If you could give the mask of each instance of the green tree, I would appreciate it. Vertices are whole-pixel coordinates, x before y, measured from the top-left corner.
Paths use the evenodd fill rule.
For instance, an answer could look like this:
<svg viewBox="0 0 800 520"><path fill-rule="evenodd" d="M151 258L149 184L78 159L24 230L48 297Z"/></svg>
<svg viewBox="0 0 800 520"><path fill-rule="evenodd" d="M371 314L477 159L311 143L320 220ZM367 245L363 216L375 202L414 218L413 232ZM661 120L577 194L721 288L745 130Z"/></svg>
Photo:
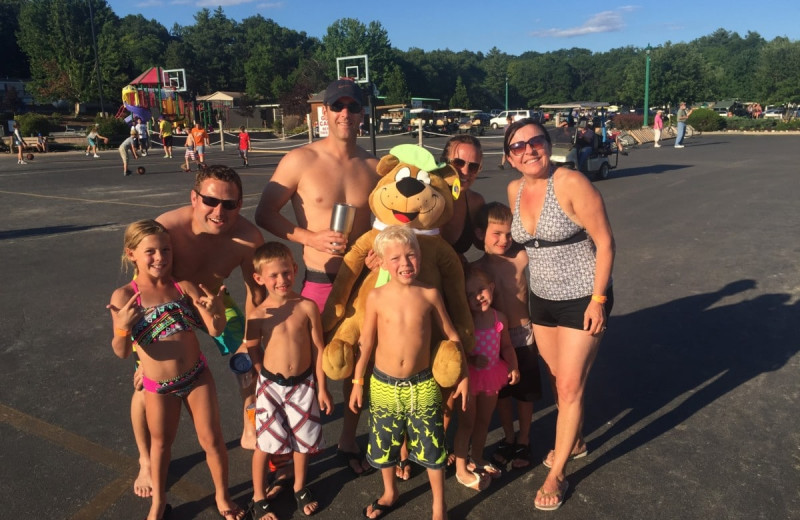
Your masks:
<svg viewBox="0 0 800 520"><path fill-rule="evenodd" d="M792 42L781 36L766 44L761 51L759 63L756 72L762 81L758 93L759 97L767 103L780 103L800 101L800 92L797 87L800 83L800 42Z"/></svg>
<svg viewBox="0 0 800 520"><path fill-rule="evenodd" d="M387 104L409 104L411 96L406 83L404 74L400 66L395 64L388 73L384 83L386 89L384 93Z"/></svg>
<svg viewBox="0 0 800 520"><path fill-rule="evenodd" d="M0 62L0 77L10 78L27 78L30 74L30 67L27 56L23 53L18 44L16 34L19 28L19 16L22 0L4 0L0 5L0 49L3 49L3 58Z"/></svg>
<svg viewBox="0 0 800 520"><path fill-rule="evenodd" d="M128 15L121 19L119 25L119 42L121 51L128 61L125 71L130 75L137 76L149 68L157 66L164 67L166 50L171 40L168 30L160 23L154 19L148 20L140 14L135 15Z"/></svg>
<svg viewBox="0 0 800 520"><path fill-rule="evenodd" d="M469 97L467 93L467 90L462 80L461 76L458 76L456 80L455 88L453 96L450 98L449 107L454 108L470 109Z"/></svg>
<svg viewBox="0 0 800 520"><path fill-rule="evenodd" d="M255 99L276 99L284 92L291 89L287 81L292 72L297 69L301 60L311 54L319 43L304 33L285 29L273 21L257 15L243 20L241 24L243 55L246 56L244 63L244 70L247 94Z"/></svg>
<svg viewBox="0 0 800 520"><path fill-rule="evenodd" d="M18 39L20 47L30 60L32 75L32 90L38 100L45 101L63 99L78 103L98 98L97 80L89 5L91 1L101 68L110 78L116 76L120 64L107 58L114 55L109 34L113 32L118 19L104 0L25 0L20 10Z"/></svg>
<svg viewBox="0 0 800 520"><path fill-rule="evenodd" d="M359 55L367 55L369 60L370 80L378 85L380 89L384 90L383 84L393 62L393 53L387 32L379 22L373 21L366 25L353 18L343 18L335 22L329 27L324 35L316 56L317 60L324 65L327 72L328 82L336 76L336 59L341 57Z"/></svg>
<svg viewBox="0 0 800 520"><path fill-rule="evenodd" d="M493 47L486 55L479 65L483 72L483 80L478 87L479 91L483 93L484 102L480 105L486 108L499 107L505 107L505 88L509 65L511 58L508 54L502 52L497 47Z"/></svg>
<svg viewBox="0 0 800 520"><path fill-rule="evenodd" d="M198 94L208 94L218 90L239 91L244 90L244 68L238 43L241 35L237 22L227 17L220 6L213 13L207 9L202 9L194 15L195 24L181 28L179 34L186 49L173 49L173 52L187 62L183 65L191 71L187 76L187 82L190 90Z"/></svg>

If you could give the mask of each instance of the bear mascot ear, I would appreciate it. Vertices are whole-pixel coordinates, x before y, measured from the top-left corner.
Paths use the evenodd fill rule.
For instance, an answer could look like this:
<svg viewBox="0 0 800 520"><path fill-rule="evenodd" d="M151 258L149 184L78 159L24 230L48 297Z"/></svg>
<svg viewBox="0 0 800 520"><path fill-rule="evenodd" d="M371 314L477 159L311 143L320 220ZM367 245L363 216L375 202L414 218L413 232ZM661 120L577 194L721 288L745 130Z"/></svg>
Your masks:
<svg viewBox="0 0 800 520"><path fill-rule="evenodd" d="M383 177L396 168L396 167L400 162L399 158L391 154L389 154L381 158L377 166L377 172L380 177Z"/></svg>

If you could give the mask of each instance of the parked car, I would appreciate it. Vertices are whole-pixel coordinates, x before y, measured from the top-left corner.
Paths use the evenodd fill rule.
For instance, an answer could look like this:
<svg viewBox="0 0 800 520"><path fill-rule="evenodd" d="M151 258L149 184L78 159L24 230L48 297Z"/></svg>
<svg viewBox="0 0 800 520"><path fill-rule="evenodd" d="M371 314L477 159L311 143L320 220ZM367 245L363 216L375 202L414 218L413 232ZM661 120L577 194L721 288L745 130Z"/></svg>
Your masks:
<svg viewBox="0 0 800 520"><path fill-rule="evenodd" d="M729 113L728 109L724 107L716 107L713 109L719 116L724 117L728 117L728 113Z"/></svg>
<svg viewBox="0 0 800 520"><path fill-rule="evenodd" d="M517 109L519 110L512 110L504 111L491 119L489 123L492 129L504 128L507 124L507 119L510 114L514 121L525 118L536 117L537 111L529 110Z"/></svg>
<svg viewBox="0 0 800 520"><path fill-rule="evenodd" d="M784 108L768 108L764 113L762 117L765 118L772 118L779 119L783 118L784 112Z"/></svg>

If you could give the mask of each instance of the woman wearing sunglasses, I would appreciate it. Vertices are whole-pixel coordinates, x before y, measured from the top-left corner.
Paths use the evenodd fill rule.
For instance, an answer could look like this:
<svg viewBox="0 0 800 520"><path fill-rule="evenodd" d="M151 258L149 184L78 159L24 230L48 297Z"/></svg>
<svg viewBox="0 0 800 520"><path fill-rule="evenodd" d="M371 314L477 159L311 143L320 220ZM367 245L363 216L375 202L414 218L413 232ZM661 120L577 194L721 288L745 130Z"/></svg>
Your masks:
<svg viewBox="0 0 800 520"><path fill-rule="evenodd" d="M583 396L586 380L604 333L613 302L611 275L615 251L613 236L601 195L582 173L565 167L556 167L550 163L551 145L549 135L542 125L530 119L523 119L510 124L505 133L504 152L509 163L523 175L508 185L509 206L513 209L512 238L527 249L529 264L533 331L540 354L547 365L558 409L555 446L543 462L550 470L534 501L535 508L543 510L555 510L562 504L568 485L565 475L567 461L585 456L588 452L580 433L583 417Z"/></svg>
<svg viewBox="0 0 800 520"><path fill-rule="evenodd" d="M460 194L453 204L453 215L449 222L440 228L441 236L451 245L459 255L463 256L475 242L474 222L480 209L485 205L485 200L480 194L470 189L482 167L482 151L480 141L474 136L467 134L459 134L449 139L444 148L439 162L447 162L457 170L460 184Z"/></svg>

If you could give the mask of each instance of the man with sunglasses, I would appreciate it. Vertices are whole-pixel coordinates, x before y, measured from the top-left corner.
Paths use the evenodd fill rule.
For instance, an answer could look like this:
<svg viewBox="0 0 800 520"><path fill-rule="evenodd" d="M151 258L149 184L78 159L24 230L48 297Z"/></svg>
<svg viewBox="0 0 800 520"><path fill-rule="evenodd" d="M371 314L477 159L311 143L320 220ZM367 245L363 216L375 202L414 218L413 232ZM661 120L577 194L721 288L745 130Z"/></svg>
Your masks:
<svg viewBox="0 0 800 520"><path fill-rule="evenodd" d="M271 179L264 189L255 217L256 223L277 237L302 244L305 273L301 294L315 301L322 312L349 241L353 242L371 227L368 199L378 180L376 172L377 159L357 144L360 124L363 118L362 95L360 88L350 79L340 79L331 83L325 91L323 112L328 122L329 133L327 137L291 151L280 162ZM370 469L355 442L355 436L358 417L345 407L344 424L338 447L354 473L361 474ZM330 229L330 220L335 203L346 203L357 208L352 230L347 237ZM291 200L295 221L291 221L279 212ZM349 396L351 384L347 378L344 382L344 395Z"/></svg>
<svg viewBox="0 0 800 520"><path fill-rule="evenodd" d="M263 243L263 237L258 227L240 215L242 200L242 184L239 175L231 168L220 165L212 165L198 171L190 196L191 204L161 214L156 220L167 228L173 247L173 273L176 279L187 280L203 285L209 291L217 292L226 279L238 266L241 270L246 290L245 308L247 313L265 299L264 289L253 278L254 267L252 261L255 249ZM149 437L144 408L144 396L141 387L141 373L137 371L134 396L131 403L131 415L134 432L140 453L140 473L134 483L135 494L144 497L150 496ZM222 355L233 353L243 347L245 316L227 292L225 298L227 325L222 335L213 338ZM247 449L255 449L255 427L246 417L246 407L255 401L255 385L239 391L243 401L242 415L244 423L241 445Z"/></svg>

